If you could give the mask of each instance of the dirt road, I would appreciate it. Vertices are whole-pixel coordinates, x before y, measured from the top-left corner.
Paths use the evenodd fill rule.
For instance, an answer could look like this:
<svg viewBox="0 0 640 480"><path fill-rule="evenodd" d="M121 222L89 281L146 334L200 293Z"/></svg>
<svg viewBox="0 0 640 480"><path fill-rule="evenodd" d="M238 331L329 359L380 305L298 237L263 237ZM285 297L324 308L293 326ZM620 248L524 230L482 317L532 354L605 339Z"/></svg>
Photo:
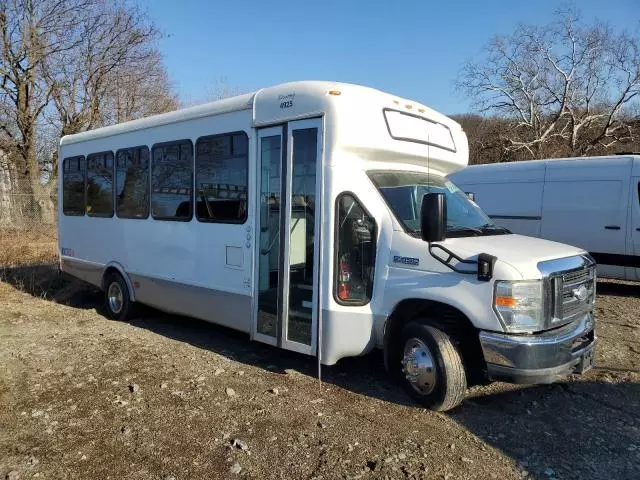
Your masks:
<svg viewBox="0 0 640 480"><path fill-rule="evenodd" d="M461 408L447 414L430 413L412 403L385 376L380 355L346 360L325 370L322 389L315 378L315 360L248 341L247 336L197 321L148 311L130 324L108 321L97 312L101 296L89 288L57 277L44 268L7 271L0 288L0 479L108 479L317 478L424 478L449 479L493 478L640 479L640 285L600 281L597 307L599 346L596 368L587 374L552 386L527 387L498 384L473 389Z"/></svg>

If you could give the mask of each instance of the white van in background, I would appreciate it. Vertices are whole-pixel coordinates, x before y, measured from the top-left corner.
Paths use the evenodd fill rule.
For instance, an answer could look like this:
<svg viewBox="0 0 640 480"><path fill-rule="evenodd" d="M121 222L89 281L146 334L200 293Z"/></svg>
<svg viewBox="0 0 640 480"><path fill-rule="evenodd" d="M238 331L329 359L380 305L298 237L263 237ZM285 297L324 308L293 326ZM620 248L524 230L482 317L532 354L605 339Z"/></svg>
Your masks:
<svg viewBox="0 0 640 480"><path fill-rule="evenodd" d="M578 246L588 251L598 263L598 276L640 281L640 155L617 155L600 157L555 159L471 166L448 177L464 191L473 194L473 198L496 223L516 233L538 237Z"/></svg>

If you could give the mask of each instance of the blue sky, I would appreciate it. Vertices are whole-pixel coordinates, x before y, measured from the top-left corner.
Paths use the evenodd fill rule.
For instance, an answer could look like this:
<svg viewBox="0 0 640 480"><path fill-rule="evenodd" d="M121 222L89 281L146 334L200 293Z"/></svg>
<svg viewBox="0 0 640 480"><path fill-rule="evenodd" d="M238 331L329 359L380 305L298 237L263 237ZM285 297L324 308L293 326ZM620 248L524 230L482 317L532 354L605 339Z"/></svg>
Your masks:
<svg viewBox="0 0 640 480"><path fill-rule="evenodd" d="M469 0L465 1L393 0L324 1L212 0L139 0L166 37L159 43L175 89L183 101L190 103L201 101L219 85L222 77L233 90L244 92L291 80L333 80L363 84L415 100L448 114L471 111L468 100L455 91L454 81L462 63L480 53L483 45L495 34L510 33L518 22L542 24L552 21L554 10L568 4L560 0ZM584 0L576 2L586 21L600 19L615 27L640 33L640 0Z"/></svg>

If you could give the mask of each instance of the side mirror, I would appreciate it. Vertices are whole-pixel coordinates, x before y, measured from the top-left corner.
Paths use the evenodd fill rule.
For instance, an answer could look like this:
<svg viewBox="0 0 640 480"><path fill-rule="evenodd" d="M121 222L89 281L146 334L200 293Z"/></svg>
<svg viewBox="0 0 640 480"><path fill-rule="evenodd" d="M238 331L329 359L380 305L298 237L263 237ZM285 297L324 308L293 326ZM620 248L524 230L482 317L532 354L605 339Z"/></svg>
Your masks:
<svg viewBox="0 0 640 480"><path fill-rule="evenodd" d="M465 192L466 195L470 200L475 201L475 194L472 192Z"/></svg>
<svg viewBox="0 0 640 480"><path fill-rule="evenodd" d="M447 212L446 201L446 196L442 193L428 193L423 196L421 207L421 234L423 241L430 242L443 241L446 237Z"/></svg>

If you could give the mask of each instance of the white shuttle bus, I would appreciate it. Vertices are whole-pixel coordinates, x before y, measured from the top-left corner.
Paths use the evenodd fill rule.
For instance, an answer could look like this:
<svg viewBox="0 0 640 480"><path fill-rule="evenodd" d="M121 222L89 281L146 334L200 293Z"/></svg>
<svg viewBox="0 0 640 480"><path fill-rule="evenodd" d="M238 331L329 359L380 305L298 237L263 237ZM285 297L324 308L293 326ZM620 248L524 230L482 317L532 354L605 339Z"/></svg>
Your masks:
<svg viewBox="0 0 640 480"><path fill-rule="evenodd" d="M386 367L416 400L435 410L450 410L462 401L467 385L491 379L523 383L546 383L591 368L596 341L593 313L595 285L594 262L585 250L544 240L509 234L497 226L445 176L468 164L468 144L460 124L420 104L365 87L330 82L297 82L266 88L254 93L61 138L60 146L59 239L61 269L105 290L107 315L120 321L130 317L137 302L169 312L190 316L246 332L254 340L316 357L326 366L348 356L363 355L377 347L383 349Z"/></svg>

